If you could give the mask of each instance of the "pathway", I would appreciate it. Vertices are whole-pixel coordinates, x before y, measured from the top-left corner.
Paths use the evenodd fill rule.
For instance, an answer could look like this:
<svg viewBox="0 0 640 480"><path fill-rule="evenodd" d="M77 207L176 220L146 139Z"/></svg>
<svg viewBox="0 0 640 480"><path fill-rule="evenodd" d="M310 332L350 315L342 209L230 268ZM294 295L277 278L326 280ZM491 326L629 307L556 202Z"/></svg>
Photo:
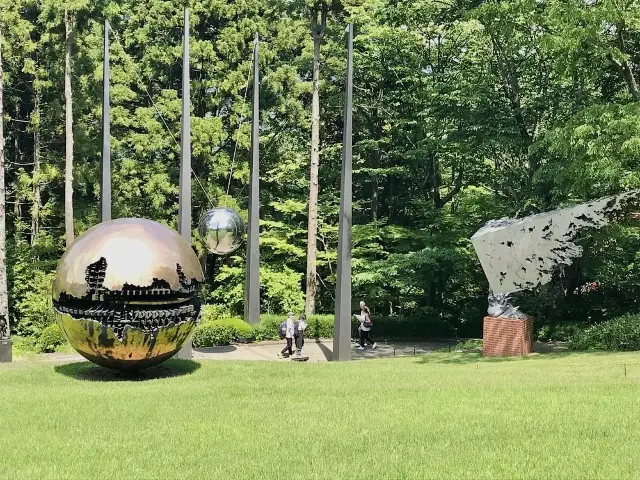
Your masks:
<svg viewBox="0 0 640 480"><path fill-rule="evenodd" d="M290 359L278 359L278 354L284 346L284 342L261 342L252 344L244 344L216 347L194 349L193 360L237 360L260 361L290 361ZM352 342L352 360L419 355L453 347L453 343L440 341L426 342L402 342L380 342L375 350L368 347L363 351L356 349L357 344ZM325 362L331 359L333 345L332 339L314 340L306 340L305 347L305 355L309 357L309 363ZM83 357L74 353L52 353L20 358L16 358L15 361L36 361L60 363L83 361ZM567 349L567 345L559 342L535 343L534 351L542 353L563 351Z"/></svg>

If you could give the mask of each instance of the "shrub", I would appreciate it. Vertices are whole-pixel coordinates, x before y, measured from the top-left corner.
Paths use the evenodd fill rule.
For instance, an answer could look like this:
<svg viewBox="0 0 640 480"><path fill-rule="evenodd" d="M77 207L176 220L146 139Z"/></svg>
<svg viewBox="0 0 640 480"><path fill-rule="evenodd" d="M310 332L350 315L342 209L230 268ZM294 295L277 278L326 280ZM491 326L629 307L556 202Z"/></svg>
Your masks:
<svg viewBox="0 0 640 480"><path fill-rule="evenodd" d="M333 315L312 315L307 318L307 328L305 332L305 337L310 338L331 338L333 335L334 323L334 319ZM254 329L256 341L279 340L279 326L286 318L286 314L278 315L266 314L261 316L261 322Z"/></svg>
<svg viewBox="0 0 640 480"><path fill-rule="evenodd" d="M16 321L13 326L18 334L26 336L33 335L37 338L46 328L55 323L55 313L53 309L51 298L51 286L55 273L45 273L41 271L35 271L22 287L24 290L22 298L17 299L14 306L16 317Z"/></svg>
<svg viewBox="0 0 640 480"><path fill-rule="evenodd" d="M280 339L279 332L279 324L286 318L285 314L281 315L265 314L260 317L260 324L253 328L257 341L278 340Z"/></svg>
<svg viewBox="0 0 640 480"><path fill-rule="evenodd" d="M38 338L37 344L39 351L47 353L54 352L62 345L66 342L66 339L57 323L54 323L45 328L40 334Z"/></svg>
<svg viewBox="0 0 640 480"><path fill-rule="evenodd" d="M200 323L195 329L192 340L195 347L208 347L224 345L229 345L233 338L233 329L229 326L214 322Z"/></svg>
<svg viewBox="0 0 640 480"><path fill-rule="evenodd" d="M471 340L462 341L458 342L453 348L452 350L457 351L461 350L462 351L478 351L482 350L483 344L483 340L479 339L469 339Z"/></svg>
<svg viewBox="0 0 640 480"><path fill-rule="evenodd" d="M576 323L562 323L564 324L550 325L544 325L539 328L535 337L539 340L548 341L557 341L566 342L571 341L572 338L580 332L580 324Z"/></svg>
<svg viewBox="0 0 640 480"><path fill-rule="evenodd" d="M309 338L329 338L333 337L334 327L334 315L312 315L307 318L308 327L304 335Z"/></svg>
<svg viewBox="0 0 640 480"><path fill-rule="evenodd" d="M232 317L230 318L225 318L213 321L213 323L227 326L232 329L234 339L243 338L249 338L253 337L253 328L248 323L237 317Z"/></svg>
<svg viewBox="0 0 640 480"><path fill-rule="evenodd" d="M217 320L226 318L231 317L231 314L227 308L223 306L214 304L207 304L202 307L201 323L208 323Z"/></svg>
<svg viewBox="0 0 640 480"><path fill-rule="evenodd" d="M632 350L640 350L640 314L628 314L617 318L595 325L589 327L575 334L571 341L571 348L578 350L609 350L613 351Z"/></svg>

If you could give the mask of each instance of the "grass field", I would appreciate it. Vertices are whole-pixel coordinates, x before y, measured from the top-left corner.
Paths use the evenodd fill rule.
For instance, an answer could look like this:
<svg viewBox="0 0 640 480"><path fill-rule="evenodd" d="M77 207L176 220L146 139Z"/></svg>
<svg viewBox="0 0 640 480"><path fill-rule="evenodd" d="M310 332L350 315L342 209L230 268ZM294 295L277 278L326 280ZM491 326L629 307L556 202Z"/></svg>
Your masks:
<svg viewBox="0 0 640 480"><path fill-rule="evenodd" d="M84 363L56 367L32 362L19 362L0 366L0 478L18 479L55 478L129 478L313 479L448 479L589 478L640 479L640 356L634 353L547 355L514 360L490 361L473 354L435 354L419 357L352 362L344 364L246 363L173 361L140 379L127 379Z"/></svg>

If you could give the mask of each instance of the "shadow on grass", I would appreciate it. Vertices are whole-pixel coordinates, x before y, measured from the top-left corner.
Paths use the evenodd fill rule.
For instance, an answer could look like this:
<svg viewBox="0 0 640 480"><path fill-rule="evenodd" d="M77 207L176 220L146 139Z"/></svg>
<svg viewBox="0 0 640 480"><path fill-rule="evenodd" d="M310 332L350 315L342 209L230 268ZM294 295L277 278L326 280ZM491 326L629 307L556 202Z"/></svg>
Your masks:
<svg viewBox="0 0 640 480"><path fill-rule="evenodd" d="M77 380L104 382L131 381L142 381L183 376L191 374L200 368L200 364L194 361L179 359L171 359L159 365L138 371L121 371L108 369L88 362L77 362L54 366L54 370L58 373Z"/></svg>
<svg viewBox="0 0 640 480"><path fill-rule="evenodd" d="M577 351L565 350L567 351L547 352L535 352L529 355L523 356L491 357L483 357L481 353L473 352L428 354L423 356L414 363L421 364L444 364L459 365L483 363L502 363L520 361L553 360L560 360L569 357L579 358L584 355L609 355L615 352L595 351Z"/></svg>

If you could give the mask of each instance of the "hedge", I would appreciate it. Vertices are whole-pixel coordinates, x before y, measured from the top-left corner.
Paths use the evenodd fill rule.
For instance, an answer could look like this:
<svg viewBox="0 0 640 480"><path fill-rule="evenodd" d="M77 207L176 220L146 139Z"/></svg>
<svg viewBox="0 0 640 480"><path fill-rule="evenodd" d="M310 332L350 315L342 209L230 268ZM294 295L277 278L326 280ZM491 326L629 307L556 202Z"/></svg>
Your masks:
<svg viewBox="0 0 640 480"><path fill-rule="evenodd" d="M577 350L598 350L623 351L640 350L640 314L629 314L595 325L594 325L576 333L571 340L571 348Z"/></svg>
<svg viewBox="0 0 640 480"><path fill-rule="evenodd" d="M210 322L206 323L202 323L196 327L192 339L194 347L198 348L225 345L229 345L233 338L233 329L232 327L215 322Z"/></svg>

